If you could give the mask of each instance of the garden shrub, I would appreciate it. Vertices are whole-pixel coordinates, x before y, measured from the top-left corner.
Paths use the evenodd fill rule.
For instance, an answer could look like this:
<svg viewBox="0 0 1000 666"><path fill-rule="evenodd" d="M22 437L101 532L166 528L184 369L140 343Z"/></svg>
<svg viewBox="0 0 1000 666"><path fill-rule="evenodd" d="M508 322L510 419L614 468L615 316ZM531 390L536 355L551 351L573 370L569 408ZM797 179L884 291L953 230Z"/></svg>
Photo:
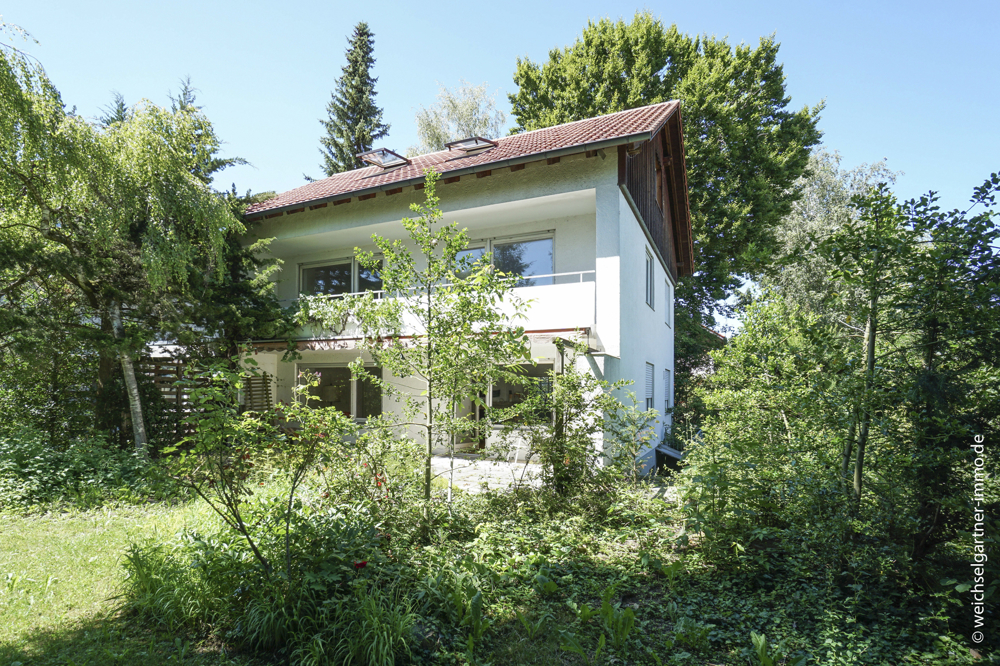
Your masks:
<svg viewBox="0 0 1000 666"><path fill-rule="evenodd" d="M85 508L111 501L140 502L152 497L162 499L177 491L173 485L153 474L149 463L134 454L111 447L104 439L96 436L76 438L63 448L55 448L46 433L28 429L15 434L0 435L0 510L22 510L55 502L66 502Z"/></svg>
<svg viewBox="0 0 1000 666"><path fill-rule="evenodd" d="M414 620L408 597L392 588L399 572L390 555L389 540L363 506L333 506L315 492L297 494L293 502L288 541L284 532L287 506L281 488L267 488L244 506L246 522L256 526L257 545L267 561L282 562L289 556L291 565L273 576L265 570L242 536L213 519L198 529L186 529L168 541L133 542L123 562L127 574L123 591L126 608L170 629L212 630L250 648L293 655L296 663L326 663L330 661L392 664L395 654L407 652Z"/></svg>

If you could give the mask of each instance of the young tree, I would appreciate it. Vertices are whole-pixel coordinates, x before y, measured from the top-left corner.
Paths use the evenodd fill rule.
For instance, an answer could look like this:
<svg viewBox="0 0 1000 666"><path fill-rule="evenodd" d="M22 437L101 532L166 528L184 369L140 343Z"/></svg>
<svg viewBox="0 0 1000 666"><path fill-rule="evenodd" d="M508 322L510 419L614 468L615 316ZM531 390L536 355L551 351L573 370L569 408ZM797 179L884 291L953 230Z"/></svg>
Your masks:
<svg viewBox="0 0 1000 666"><path fill-rule="evenodd" d="M432 475L431 460L434 446L443 444L453 450L459 436L476 430L475 418L458 414L460 406L469 399L480 404L490 385L517 376L511 365L530 359L523 328L509 323L521 316L526 306L510 292L520 277L495 271L488 256L477 262L459 255L468 246L468 235L455 224L443 224L436 189L437 173L426 171L425 203L410 205L418 217L402 221L415 252L405 242L372 236L383 258L378 259L370 252L357 254L360 262L381 277L386 298L377 298L374 292L350 298L311 297L303 299L299 323L317 322L329 330L343 330L346 321L354 322L363 341L362 348L389 377L416 378L424 387L418 395L401 390L393 381L366 373L360 358L354 363L354 378L377 383L385 394L403 402L405 419L390 426L415 428L421 433L425 518L429 519Z"/></svg>
<svg viewBox="0 0 1000 666"><path fill-rule="evenodd" d="M855 399L858 427L856 438L853 426L844 449L844 472L848 467L852 444L856 446L853 486L856 502L862 499L866 448L876 435L872 426L878 414L878 435L910 453L909 474L915 497L918 527L914 532L913 552L918 559L955 533L963 508L957 499L961 461L972 436L991 433L1000 405L986 385L995 380L996 360L1000 352L996 331L1000 329L1000 262L995 245L1000 233L993 221L996 190L1000 189L1000 178L995 173L974 193L969 211L939 211L933 194L900 205L884 185L855 200L860 212L858 220L845 226L818 246L819 253L837 266L834 277L863 295L861 314L865 322L864 389ZM975 216L968 215L974 208L982 208Z"/></svg>
<svg viewBox="0 0 1000 666"><path fill-rule="evenodd" d="M496 96L489 94L486 82L476 87L462 80L457 90L452 91L441 85L436 103L429 108L421 107L416 116L419 144L408 149L408 155L413 156L442 150L448 142L475 136L490 139L500 136L505 126L506 115L496 107Z"/></svg>
<svg viewBox="0 0 1000 666"><path fill-rule="evenodd" d="M817 125L821 106L792 111L774 38L762 38L756 48L743 44L733 47L725 39L684 35L674 26L667 27L648 12L638 12L630 23L606 19L588 23L581 37L566 49L553 49L544 64L518 59L514 80L519 89L509 96L516 121L515 132L540 128L674 99L681 99L695 257L695 275L682 279L677 291L676 320L712 326L712 313L727 310L720 303L733 294L746 278L760 275L779 250L775 231L797 197L796 180L805 172L810 148L818 143L821 135ZM705 345L697 325L678 329L678 351L689 350L701 358ZM681 366L699 366L698 360ZM679 388L686 379L677 377Z"/></svg>
<svg viewBox="0 0 1000 666"><path fill-rule="evenodd" d="M327 133L321 138L323 161L320 167L327 176L366 166L355 156L372 149L374 141L387 136L390 126L382 122L382 110L375 104L377 77L372 77L370 71L375 61L373 55L374 36L365 22L360 22L355 28L346 53L347 60L327 108L328 119L320 121Z"/></svg>
<svg viewBox="0 0 1000 666"><path fill-rule="evenodd" d="M901 209L885 184L881 184L864 196L855 199L859 217L847 222L818 247L821 254L833 268L832 277L858 292L862 299L859 313L865 324L864 332L863 389L854 402L855 408L843 453L843 473L846 478L853 447L857 445L853 476L854 499L860 505L863 490L865 455L875 409L876 367L876 348L886 304L883 300L898 288L900 272L910 259L917 239L912 229L907 227ZM855 428L859 429L855 440Z"/></svg>

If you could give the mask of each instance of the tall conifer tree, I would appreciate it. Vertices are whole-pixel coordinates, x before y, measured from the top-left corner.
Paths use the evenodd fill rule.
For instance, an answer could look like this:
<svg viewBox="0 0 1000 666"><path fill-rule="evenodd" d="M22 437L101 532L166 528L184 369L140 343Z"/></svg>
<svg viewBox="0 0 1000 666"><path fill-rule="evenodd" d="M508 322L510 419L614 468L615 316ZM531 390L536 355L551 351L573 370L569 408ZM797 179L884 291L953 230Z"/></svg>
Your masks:
<svg viewBox="0 0 1000 666"><path fill-rule="evenodd" d="M360 22L355 28L347 54L347 63L327 106L328 118L320 121L326 130L326 135L321 138L323 161L321 167L327 176L365 166L355 155L372 149L374 141L386 136L390 126L382 122L382 110L375 103L377 77L371 77L370 70L375 61L373 55L374 36L365 22Z"/></svg>

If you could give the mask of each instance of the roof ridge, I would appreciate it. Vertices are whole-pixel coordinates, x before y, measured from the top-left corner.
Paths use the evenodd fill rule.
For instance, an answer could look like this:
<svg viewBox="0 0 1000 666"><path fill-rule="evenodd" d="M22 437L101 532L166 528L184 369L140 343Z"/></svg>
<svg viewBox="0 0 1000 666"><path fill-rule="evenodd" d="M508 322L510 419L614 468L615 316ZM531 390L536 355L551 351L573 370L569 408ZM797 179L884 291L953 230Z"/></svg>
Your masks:
<svg viewBox="0 0 1000 666"><path fill-rule="evenodd" d="M501 138L511 138L530 134L542 131L566 127L580 123L594 121L607 118L618 115L656 107L676 102L679 100L668 100L659 103L626 109L620 111L558 124L526 131L510 135Z"/></svg>

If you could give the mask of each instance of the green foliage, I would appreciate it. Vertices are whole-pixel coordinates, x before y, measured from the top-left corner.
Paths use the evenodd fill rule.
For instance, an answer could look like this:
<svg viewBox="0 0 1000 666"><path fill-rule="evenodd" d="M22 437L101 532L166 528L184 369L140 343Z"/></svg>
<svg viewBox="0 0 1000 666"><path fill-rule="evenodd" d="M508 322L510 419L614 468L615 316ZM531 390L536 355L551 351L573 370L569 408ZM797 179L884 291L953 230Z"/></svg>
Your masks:
<svg viewBox="0 0 1000 666"><path fill-rule="evenodd" d="M522 614L517 610L516 615L523 628L528 636L529 640L534 640L541 635L548 629L549 623L555 619L551 613L544 613L535 619L529 619L528 615Z"/></svg>
<svg viewBox="0 0 1000 666"><path fill-rule="evenodd" d="M606 638L604 634L601 634L592 656L575 634L564 630L560 635L561 640L560 645L561 649L580 655L588 666L592 663L596 663L605 647L606 643Z"/></svg>
<svg viewBox="0 0 1000 666"><path fill-rule="evenodd" d="M153 475L149 464L132 453L119 450L97 437L73 439L64 446L55 445L46 433L24 430L16 434L0 434L0 513L35 509L58 503L68 503L83 508L97 506L107 503L141 503L150 498L165 499L177 492L170 483Z"/></svg>
<svg viewBox="0 0 1000 666"><path fill-rule="evenodd" d="M667 27L647 11L637 13L632 21L604 19L588 23L579 39L567 48L552 50L543 64L519 58L513 80L519 89L509 96L517 125L514 132L536 129L674 99L682 102L687 175L693 227L696 275L682 279L677 291L676 320L711 325L716 303L733 294L744 278L761 274L778 250L775 231L797 197L796 180L805 172L810 148L818 143L821 134L817 128L820 106L792 111L774 37L762 38L757 46L729 44L725 39L680 34L676 26ZM694 335L691 352L698 352L696 328L677 330L677 336ZM679 355L688 351L684 344L678 344Z"/></svg>
<svg viewBox="0 0 1000 666"><path fill-rule="evenodd" d="M499 137L505 125L506 115L496 108L495 94L490 97L486 83L474 86L462 80L457 90L453 91L441 86L436 103L429 108L420 107L416 115L419 144L408 149L408 157L443 150L447 142L474 137L493 139Z"/></svg>
<svg viewBox="0 0 1000 666"><path fill-rule="evenodd" d="M500 435L501 449L526 446L528 459L536 456L541 469L538 476L544 487L552 492L550 511L558 511L562 505L578 503L586 496L586 504L599 513L605 513L616 496L616 489L623 478L634 484L639 482L649 470L638 459L639 453L651 445L657 411L637 409L634 395L628 394L631 405L626 406L615 396L627 386L625 380L612 384L596 378L586 369L581 369L576 351L567 350L562 373L551 372L542 383L525 378L518 379L529 388L525 402L515 407L492 412L492 419L506 426ZM596 441L603 441L603 447L595 446Z"/></svg>
<svg viewBox="0 0 1000 666"><path fill-rule="evenodd" d="M754 666L778 666L783 663L787 663L791 666L804 666L808 657L801 657L795 661L788 659L784 651L784 646L780 645L769 652L769 646L765 635L751 632L750 636L755 652L756 662Z"/></svg>
<svg viewBox="0 0 1000 666"><path fill-rule="evenodd" d="M175 447L168 447L164 452L178 454L172 464L176 479L201 497L226 524L244 538L268 576L272 572L273 564L259 549L253 527L245 518L244 509L259 483L255 471L271 465L289 481L285 515L285 576L292 577L291 526L296 489L306 476L314 471L324 449L342 452L344 441L356 433L356 425L336 408L314 409L308 407L309 389L319 384L313 377L295 388L295 398L290 405L280 405L267 412L241 411L238 398L245 378L254 374L252 366L233 371L231 362L220 361L204 368L196 368L189 372L190 400L193 407L187 423L192 432ZM294 428L277 428L278 419L286 419Z"/></svg>
<svg viewBox="0 0 1000 666"><path fill-rule="evenodd" d="M170 111L145 102L123 112L120 98L106 122L94 124L67 110L41 66L7 45L0 45L0 254L0 301L18 306L0 309L0 346L26 346L38 341L46 351L68 344L96 348L96 429L110 432L122 426L122 413L113 411L108 395L113 389L116 364L121 366L136 449L146 452L148 440L134 362L144 348L192 297L192 273L222 274L220 259L227 237L245 231L228 202L209 188L213 171L241 160L217 158L220 142L207 118L193 104L193 93L188 84Z"/></svg>
<svg viewBox="0 0 1000 666"><path fill-rule="evenodd" d="M328 119L320 121L327 133L321 138L323 161L320 167L327 176L366 166L356 155L372 149L374 141L386 136L390 126L382 122L382 111L375 103L377 77L372 77L370 71L375 62L373 55L374 37L366 22L359 22L355 28L346 53L347 60L327 107Z"/></svg>
<svg viewBox="0 0 1000 666"><path fill-rule="evenodd" d="M880 182L893 184L897 174L888 169L884 161L843 170L839 153L818 148L810 156L807 174L798 179L796 186L801 192L801 198L793 203L791 212L782 220L776 232L781 249L779 257L761 283L766 287L772 287L787 300L812 313L821 315L826 323L856 315L860 305L860 295L851 292L834 276L835 266L812 250L814 243L824 240L837 231L850 219L857 219L858 211L852 204L853 197L865 195Z"/></svg>
<svg viewBox="0 0 1000 666"><path fill-rule="evenodd" d="M620 602L612 605L611 600L614 593L614 587L608 587L602 595L599 613L607 635L611 636L612 645L616 648L622 648L635 625L635 615L631 608L621 608Z"/></svg>

